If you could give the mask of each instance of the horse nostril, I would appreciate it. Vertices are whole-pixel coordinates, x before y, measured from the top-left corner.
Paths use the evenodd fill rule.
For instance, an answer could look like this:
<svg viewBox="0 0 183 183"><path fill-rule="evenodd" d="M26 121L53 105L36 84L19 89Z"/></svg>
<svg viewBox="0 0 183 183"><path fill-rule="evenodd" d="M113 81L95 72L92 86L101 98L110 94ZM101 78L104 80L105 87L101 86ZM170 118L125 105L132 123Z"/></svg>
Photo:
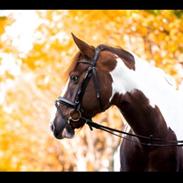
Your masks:
<svg viewBox="0 0 183 183"><path fill-rule="evenodd" d="M55 129L54 123L53 125L52 123L50 127L53 132Z"/></svg>

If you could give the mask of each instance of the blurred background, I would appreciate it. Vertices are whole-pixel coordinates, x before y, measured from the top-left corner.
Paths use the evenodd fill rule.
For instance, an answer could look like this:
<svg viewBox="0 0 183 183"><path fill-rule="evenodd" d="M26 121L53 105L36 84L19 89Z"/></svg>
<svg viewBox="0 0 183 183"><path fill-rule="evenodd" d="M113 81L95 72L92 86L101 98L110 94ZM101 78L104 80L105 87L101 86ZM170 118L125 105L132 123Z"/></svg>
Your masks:
<svg viewBox="0 0 183 183"><path fill-rule="evenodd" d="M53 137L49 127L55 100L60 93L67 79L65 74L77 50L70 33L72 32L77 36L92 45L96 46L101 43L113 46L119 46L135 53L142 58L161 68L171 75L175 80L178 88L182 86L183 74L183 10L177 10L81 10L30 10L18 11L0 10L0 171L115 171L117 166L115 163L118 159L117 149L120 143L120 139L102 131L94 130L92 131L86 126L76 132L74 139L57 140ZM94 120L108 126L119 129L123 129L126 123L116 108L112 107L104 113L96 116Z"/></svg>

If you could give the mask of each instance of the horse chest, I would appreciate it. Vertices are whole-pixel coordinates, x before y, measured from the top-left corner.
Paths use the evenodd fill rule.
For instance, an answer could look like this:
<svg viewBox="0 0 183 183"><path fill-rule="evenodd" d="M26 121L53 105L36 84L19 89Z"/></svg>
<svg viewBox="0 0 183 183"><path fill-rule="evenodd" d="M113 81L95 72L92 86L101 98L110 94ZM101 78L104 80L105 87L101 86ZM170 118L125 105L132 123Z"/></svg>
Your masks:
<svg viewBox="0 0 183 183"><path fill-rule="evenodd" d="M172 171L173 172L179 171L183 171L183 149L182 147L162 148L143 148L140 143L136 137L130 137L129 136L130 140L136 141L136 144L130 142L124 139L121 145L120 150L120 155L121 171L150 171L157 172L161 171L168 172Z"/></svg>

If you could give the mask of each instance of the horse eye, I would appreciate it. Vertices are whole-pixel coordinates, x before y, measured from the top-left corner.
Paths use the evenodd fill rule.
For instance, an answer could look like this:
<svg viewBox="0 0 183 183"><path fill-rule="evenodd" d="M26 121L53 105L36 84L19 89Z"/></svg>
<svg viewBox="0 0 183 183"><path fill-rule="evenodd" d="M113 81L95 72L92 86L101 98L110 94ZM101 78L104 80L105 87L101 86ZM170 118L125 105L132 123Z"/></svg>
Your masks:
<svg viewBox="0 0 183 183"><path fill-rule="evenodd" d="M77 83L79 79L79 77L75 75L74 75L69 78L75 83Z"/></svg>

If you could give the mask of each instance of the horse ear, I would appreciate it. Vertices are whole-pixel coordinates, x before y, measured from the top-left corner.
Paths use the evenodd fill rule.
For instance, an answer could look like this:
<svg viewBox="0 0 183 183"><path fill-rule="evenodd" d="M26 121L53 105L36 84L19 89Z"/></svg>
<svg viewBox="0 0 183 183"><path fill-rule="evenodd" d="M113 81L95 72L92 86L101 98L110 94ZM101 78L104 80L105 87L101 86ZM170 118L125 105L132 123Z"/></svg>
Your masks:
<svg viewBox="0 0 183 183"><path fill-rule="evenodd" d="M83 54L89 58L91 58L89 59L93 58L95 52L95 48L94 47L89 45L75 36L73 33L71 33L74 41L77 46L81 52Z"/></svg>

